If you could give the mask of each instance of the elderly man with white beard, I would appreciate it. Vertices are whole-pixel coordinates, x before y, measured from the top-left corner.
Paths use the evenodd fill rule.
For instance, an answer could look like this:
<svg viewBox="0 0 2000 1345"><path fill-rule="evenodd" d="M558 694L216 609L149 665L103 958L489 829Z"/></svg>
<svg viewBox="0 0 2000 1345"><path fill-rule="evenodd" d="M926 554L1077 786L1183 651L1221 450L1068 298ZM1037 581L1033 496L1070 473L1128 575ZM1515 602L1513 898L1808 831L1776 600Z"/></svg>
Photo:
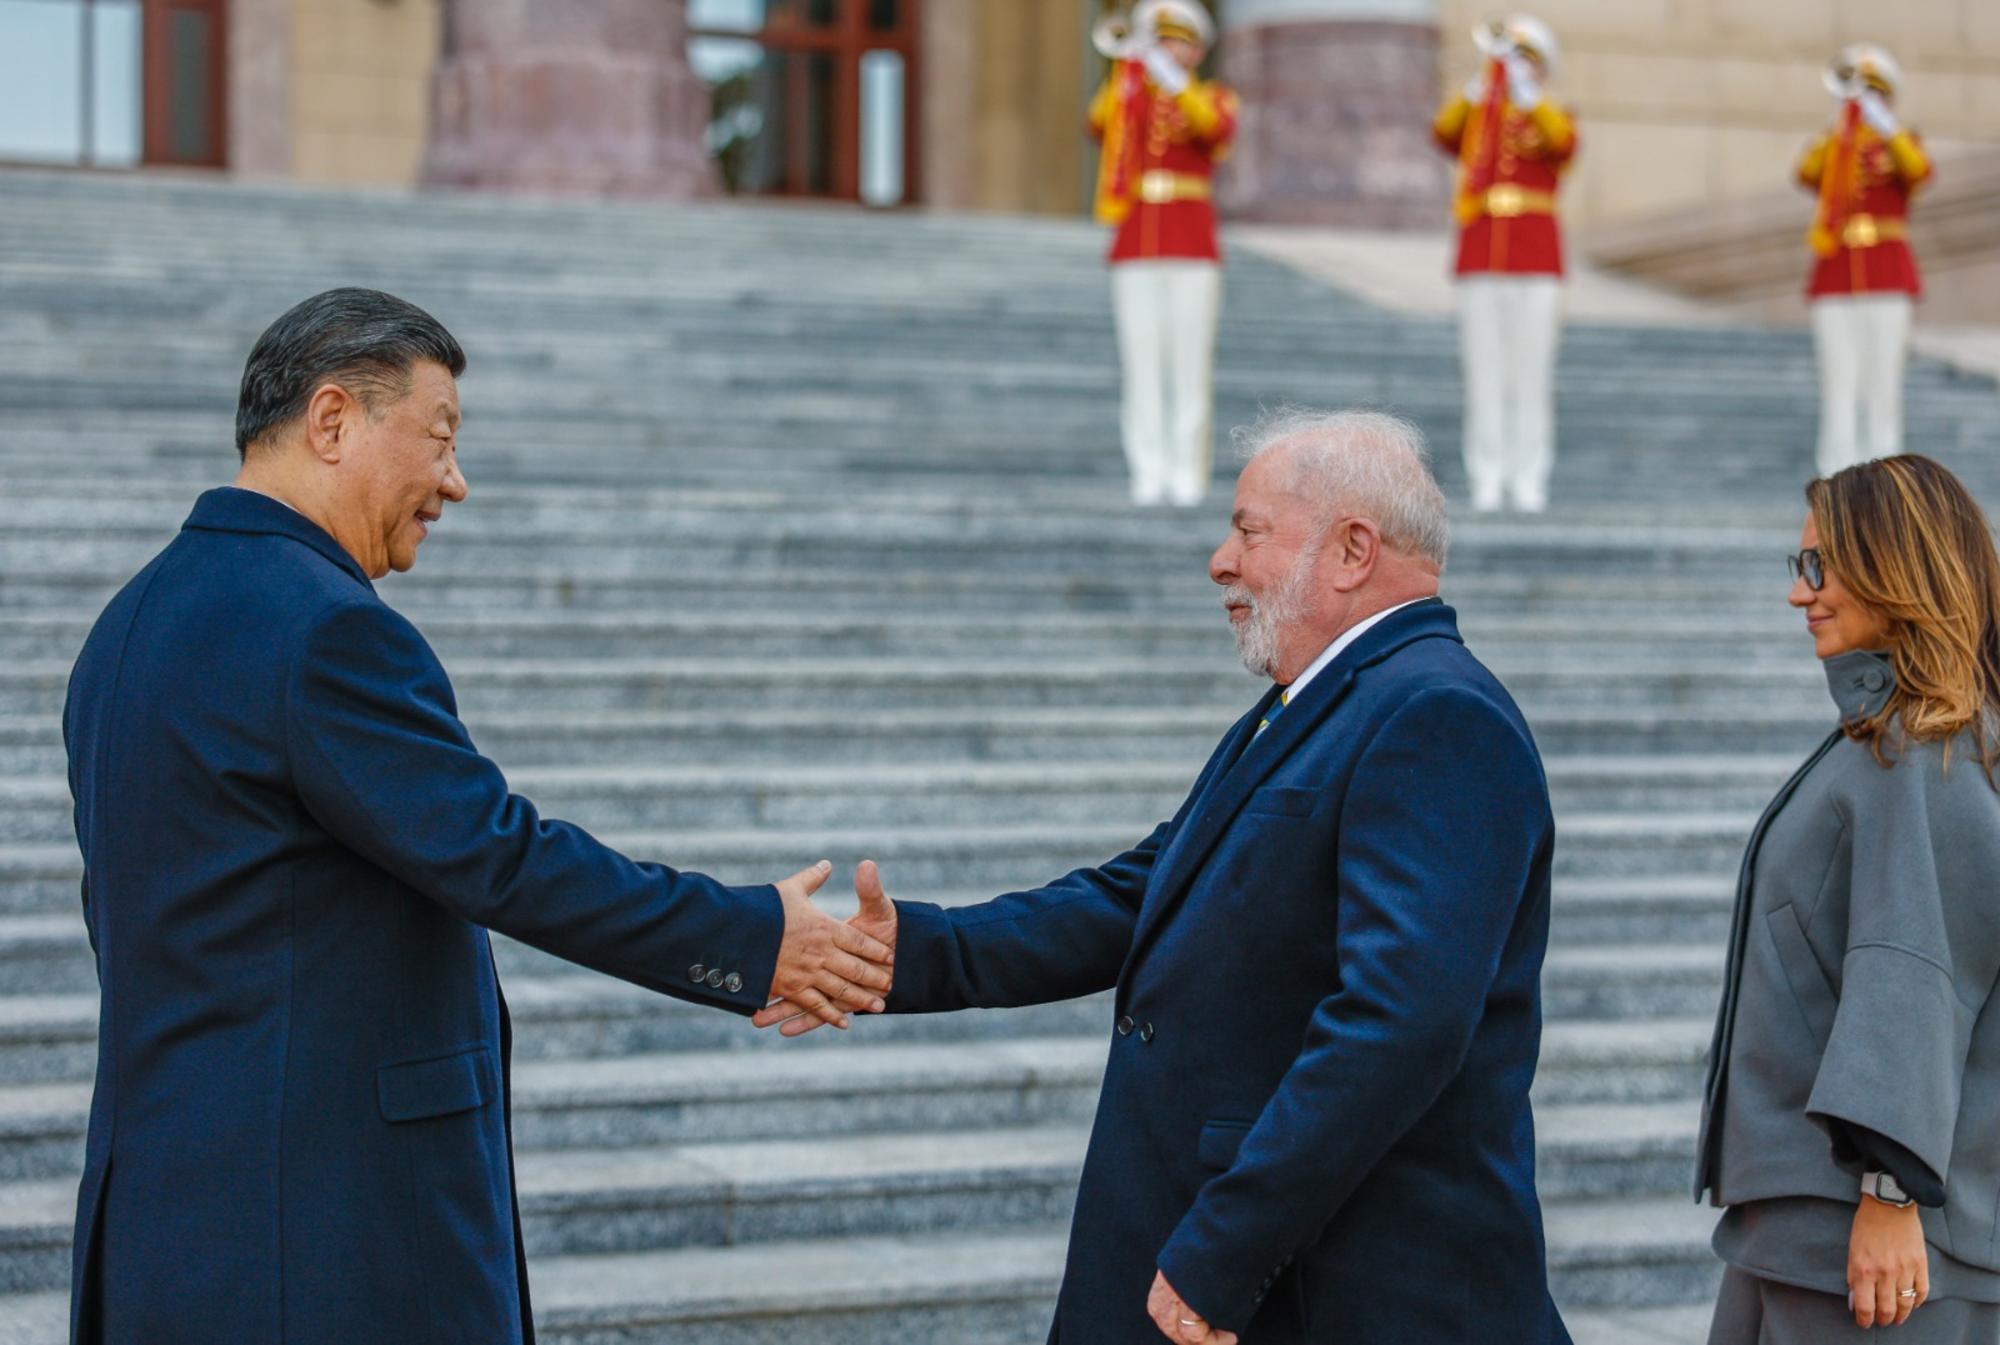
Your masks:
<svg viewBox="0 0 2000 1345"><path fill-rule="evenodd" d="M886 898L873 863L857 870L861 930L895 949L891 1013L1019 1006L1114 990L1108 1064L1078 1198L1051 1344L1341 1345L1568 1345L1548 1292L1529 1096L1540 1041L1539 976L1547 941L1553 828L1542 767L1529 730L1507 692L1465 648L1437 591L1449 541L1445 506L1415 427L1386 414L1290 412L1252 429L1229 534L1209 562L1246 664L1268 687L1222 741L1178 813L1122 856L1038 888L955 909ZM797 1035L816 1020L781 1001L757 1020Z"/></svg>

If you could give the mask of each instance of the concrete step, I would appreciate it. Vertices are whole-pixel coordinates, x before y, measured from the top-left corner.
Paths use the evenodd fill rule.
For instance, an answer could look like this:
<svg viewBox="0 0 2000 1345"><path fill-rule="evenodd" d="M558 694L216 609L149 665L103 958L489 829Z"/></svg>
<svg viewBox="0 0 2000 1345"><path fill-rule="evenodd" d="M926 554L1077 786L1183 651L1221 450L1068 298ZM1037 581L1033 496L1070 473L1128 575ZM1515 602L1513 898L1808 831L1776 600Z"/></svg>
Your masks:
<svg viewBox="0 0 2000 1345"><path fill-rule="evenodd" d="M1733 880L1726 874L1565 880L1555 888L1551 964L1545 982L1549 1013L1565 1016L1602 1016L1604 1005L1635 996L1704 994L1714 971L1701 961L1726 941L1727 918L1733 904ZM94 993L97 981L74 893L42 911L0 916L0 996ZM572 965L503 937L495 940L501 968L511 976L540 977L568 975ZM820 906L844 917L854 906L842 876L819 896ZM992 891L926 892L925 897L949 906L987 900ZM1618 983L1627 972L1639 978L1629 986ZM1618 962L1625 949L1637 950L1628 962ZM1600 949L1611 961L1592 960Z"/></svg>
<svg viewBox="0 0 2000 1345"><path fill-rule="evenodd" d="M452 669L453 684L468 717L483 713L672 710L725 712L769 705L805 706L824 712L949 709L961 712L1005 708L1126 708L1141 688L1147 705L1212 705L1242 713L1264 690L1223 654L1199 660L1128 660L1034 666L804 657L788 663L694 659L626 660L463 660ZM1496 658L1491 669L1528 711L1552 704L1638 712L1663 706L1744 710L1756 707L1817 708L1826 701L1824 678L1818 667L1693 666L1671 670L1522 663L1515 667ZM0 665L0 715L60 715L71 667L57 660Z"/></svg>
<svg viewBox="0 0 2000 1345"><path fill-rule="evenodd" d="M549 1339L603 1345L614 1340L642 1345L760 1345L799 1338L936 1340L961 1345L1034 1345L1046 1333L1067 1240L1060 1224L1031 1229L952 1235L917 1234L690 1248L612 1255L537 1258L530 1267L539 1334ZM1552 1205L1546 1210L1552 1289L1564 1310L1579 1312L1594 1332L1651 1321L1679 1332L1697 1303L1712 1296L1720 1268L1705 1246L1709 1213L1679 1202L1629 1208L1637 1228L1600 1207ZM54 1345L66 1324L56 1294L0 1299L0 1316L26 1345ZM1651 1307L1665 1300L1684 1311L1600 1323L1591 1310L1623 1299L1636 1288ZM1614 1345L1629 1342L1600 1334Z"/></svg>
<svg viewBox="0 0 2000 1345"><path fill-rule="evenodd" d="M1047 1227L1068 1220L1085 1152L1086 1125L1022 1129L870 1134L522 1153L517 1170L527 1248L533 1258L614 1255L811 1240ZM1694 1122L1683 1105L1670 1113L1660 1108L1553 1109L1541 1120L1543 1161L1554 1179L1542 1182L1552 1221L1593 1219L1608 1174L1619 1195L1667 1204L1692 1160ZM75 1203L75 1178L0 1183L0 1291L20 1292L57 1287L66 1281ZM1663 1177L1657 1196L1628 1189L1618 1162L1636 1157L1645 1170L1663 1162L1677 1168L1678 1181ZM1572 1271L1591 1262L1583 1248L1568 1248ZM1607 1256L1590 1268L1599 1274L1612 1263Z"/></svg>
<svg viewBox="0 0 2000 1345"><path fill-rule="evenodd" d="M976 1015L955 1015L972 1037L912 1039L896 1030L897 1020L869 1020L847 1034L821 1033L799 1045L779 1044L737 1022L737 1042L716 1050L645 1051L628 1043L614 1056L538 1058L525 1027L514 1073L516 1144L526 1149L624 1148L708 1141L766 1139L813 1133L825 1116L839 1114L845 1133L936 1131L1081 1124L1091 1115L1110 1036L1101 1011L1093 1034L1041 1037L995 1032ZM1712 1018L1687 1018L1638 1022L1555 1022L1547 1026L1535 1091L1537 1107L1665 1104L1695 1109ZM43 1083L23 1069L0 1094L0 1180L40 1179L77 1169L95 1055L87 1028L62 1039L59 1023L45 1027L39 1050L18 1055L50 1072ZM1602 1162L1581 1153L1557 1179L1577 1190L1654 1189L1678 1160L1643 1132L1627 1146L1628 1173L1605 1175Z"/></svg>
<svg viewBox="0 0 2000 1345"><path fill-rule="evenodd" d="M893 891L903 896L969 890L1006 891L1043 883L1073 868L1097 865L1123 852L1150 830L1123 823L1018 826L792 831L605 832L600 839L632 857L703 872L736 883L762 883L780 878L821 857L843 868L864 857L880 860ZM1725 814L1584 814L1559 817L1555 872L1561 878L1652 877L1731 874L1737 869L1754 817L1733 811ZM74 909L82 867L73 843L0 843L0 914Z"/></svg>
<svg viewBox="0 0 2000 1345"><path fill-rule="evenodd" d="M1232 647L1220 611L1195 615L965 614L942 609L934 613L828 615L801 611L763 611L734 616L649 612L579 612L469 617L457 613L412 618L449 667L462 660L585 658L595 660L666 659L696 651L715 659L791 658L808 648L817 658L905 660L918 657L1004 661L1212 657L1227 656ZM1573 622L1554 623L1502 615L1462 615L1461 628L1469 645L1485 656L1520 661L1530 653L1550 659L1661 667L1671 660L1701 662L1721 649L1739 650L1744 663L1797 668L1803 663L1793 623L1726 614L1710 622L1581 629ZM96 617L95 611L0 610L0 659L52 661L74 660Z"/></svg>
<svg viewBox="0 0 2000 1345"><path fill-rule="evenodd" d="M601 1058L636 1052L753 1050L778 1044L771 1034L746 1033L737 1019L560 962L547 954L503 940L499 949L517 1033L516 1058L528 1062ZM1644 1028L1666 1018L1710 1019L1720 998L1723 958L1720 946L1699 945L1658 947L1617 945L1561 947L1552 952L1544 972L1546 1018L1585 1035L1608 1024L1637 1023ZM48 980L62 979L76 988L0 996L0 1077L24 1082L90 1078L95 1062L98 1001L89 955L71 919L59 972L44 970L61 937L50 927L41 941L22 944L17 965ZM870 1043L923 1045L1102 1035L1110 1021L1107 996L992 1013L880 1018L866 1023Z"/></svg>
<svg viewBox="0 0 2000 1345"><path fill-rule="evenodd" d="M903 1135L527 1153L520 1162L521 1201L532 1255L549 1256L762 1242L792 1236L833 1237L1031 1224L1066 1219L1083 1153L1083 1127ZM1664 1169L1656 1183L1666 1195L1683 1185L1693 1146L1693 1120L1685 1104L1667 1108L1551 1108L1541 1118L1544 1199L1605 1194L1608 1185L1624 1196L1635 1161L1646 1171ZM52 1179L0 1187L0 1283L15 1289L39 1287L52 1252L66 1248L74 1206L73 1180Z"/></svg>
<svg viewBox="0 0 2000 1345"><path fill-rule="evenodd" d="M477 744L511 771L550 766L604 770L701 766L935 766L970 762L1071 764L1087 761L1150 763L1205 761L1225 732L1252 701L1227 704L1093 708L926 708L831 715L816 709L779 706L760 710L467 712L467 722ZM1724 756L1754 754L1797 762L1832 728L1832 706L1802 700L1792 707L1662 706L1634 709L1539 704L1528 708L1529 721L1544 757L1659 755L1670 764L1678 755ZM67 770L57 718L37 714L0 717L0 775L59 775Z"/></svg>
<svg viewBox="0 0 2000 1345"><path fill-rule="evenodd" d="M990 763L856 767L530 767L509 772L510 785L545 812L599 830L852 829L870 827L1060 824L1081 814L1145 829L1178 810L1203 763L1193 757L1174 762ZM1547 763L1552 796L1559 816L1579 812L1759 812L1796 764L1786 758L1632 757L1558 758ZM71 796L65 777L45 775L27 778L0 776L0 841L59 842L74 836Z"/></svg>

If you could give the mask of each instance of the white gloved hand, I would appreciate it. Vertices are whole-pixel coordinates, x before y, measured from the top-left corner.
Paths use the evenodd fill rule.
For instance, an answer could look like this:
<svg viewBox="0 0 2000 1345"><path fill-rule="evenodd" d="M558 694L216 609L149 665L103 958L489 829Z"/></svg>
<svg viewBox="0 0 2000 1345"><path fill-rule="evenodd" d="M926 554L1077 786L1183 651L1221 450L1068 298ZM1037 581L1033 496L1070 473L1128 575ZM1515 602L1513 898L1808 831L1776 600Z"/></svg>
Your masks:
<svg viewBox="0 0 2000 1345"><path fill-rule="evenodd" d="M1186 69L1170 54L1161 47L1152 47L1144 54L1143 61L1147 73L1153 84L1169 96L1177 97L1190 86L1190 76Z"/></svg>
<svg viewBox="0 0 2000 1345"><path fill-rule="evenodd" d="M1862 117L1870 127L1885 138L1892 138L1900 133L1901 127L1899 121L1885 99L1876 90L1868 89L1861 94L1858 100Z"/></svg>
<svg viewBox="0 0 2000 1345"><path fill-rule="evenodd" d="M1516 106L1525 110L1534 108L1541 103L1543 96L1541 85L1531 62L1517 52L1506 59L1505 66L1508 82L1509 97Z"/></svg>

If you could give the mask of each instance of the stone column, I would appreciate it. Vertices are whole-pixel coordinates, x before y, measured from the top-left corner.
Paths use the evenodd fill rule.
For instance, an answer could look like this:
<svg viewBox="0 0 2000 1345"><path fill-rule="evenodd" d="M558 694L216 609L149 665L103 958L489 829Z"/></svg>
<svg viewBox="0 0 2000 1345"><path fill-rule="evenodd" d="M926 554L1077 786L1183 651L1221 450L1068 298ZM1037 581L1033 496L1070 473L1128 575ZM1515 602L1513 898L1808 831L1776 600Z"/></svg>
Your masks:
<svg viewBox="0 0 2000 1345"><path fill-rule="evenodd" d="M587 196L695 197L714 193L719 182L705 145L709 96L686 62L686 0L444 0L442 53L433 81L433 119L424 175L427 184Z"/></svg>
<svg viewBox="0 0 2000 1345"><path fill-rule="evenodd" d="M1236 147L1219 188L1223 210L1230 217L1256 221L1364 228L1440 228L1448 221L1449 167L1428 136L1439 85L1438 0L1227 0L1221 74L1241 95L1244 109Z"/></svg>
<svg viewBox="0 0 2000 1345"><path fill-rule="evenodd" d="M244 176L273 177L289 175L293 167L291 94L293 25L291 0L232 0L227 9L228 148L225 159L231 171Z"/></svg>

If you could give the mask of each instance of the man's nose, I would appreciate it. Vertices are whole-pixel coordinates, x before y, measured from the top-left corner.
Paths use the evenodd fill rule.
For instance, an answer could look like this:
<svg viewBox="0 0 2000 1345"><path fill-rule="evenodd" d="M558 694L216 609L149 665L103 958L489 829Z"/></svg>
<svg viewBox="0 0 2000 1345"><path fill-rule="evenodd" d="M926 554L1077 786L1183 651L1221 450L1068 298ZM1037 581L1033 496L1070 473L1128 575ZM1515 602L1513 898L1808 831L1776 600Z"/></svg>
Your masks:
<svg viewBox="0 0 2000 1345"><path fill-rule="evenodd" d="M463 503L469 497L469 484L454 458L441 491L445 498L455 503Z"/></svg>
<svg viewBox="0 0 2000 1345"><path fill-rule="evenodd" d="M1209 565L1209 576L1214 583L1224 586L1234 583L1238 577L1236 548L1233 538L1220 545L1212 555Z"/></svg>

